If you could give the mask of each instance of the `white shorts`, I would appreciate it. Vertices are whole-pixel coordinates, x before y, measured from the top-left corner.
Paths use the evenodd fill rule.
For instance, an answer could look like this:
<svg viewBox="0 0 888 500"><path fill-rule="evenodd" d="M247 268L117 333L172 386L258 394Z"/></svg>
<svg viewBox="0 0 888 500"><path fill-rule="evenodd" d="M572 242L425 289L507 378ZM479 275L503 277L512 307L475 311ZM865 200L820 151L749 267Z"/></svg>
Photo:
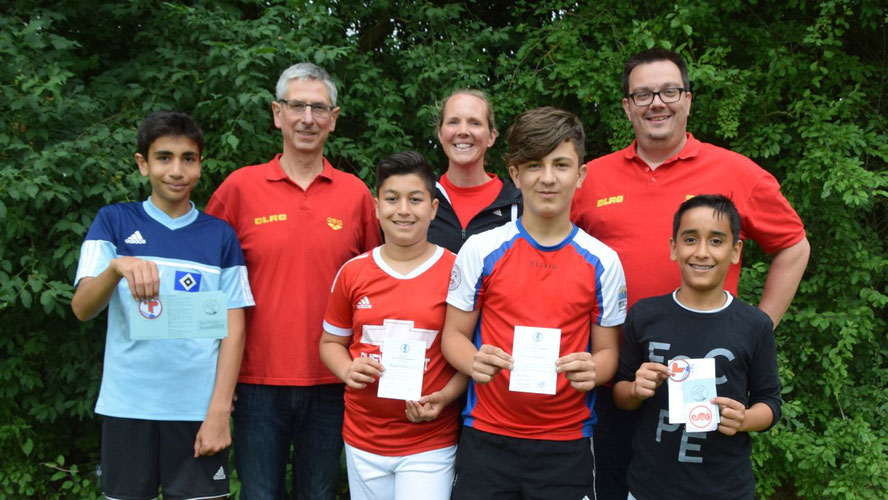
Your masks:
<svg viewBox="0 0 888 500"><path fill-rule="evenodd" d="M421 498L428 500L449 500L454 472L454 460L457 447L453 446L405 456L384 456L364 451L349 445L345 444L346 461L350 493L352 500L403 500Z"/></svg>

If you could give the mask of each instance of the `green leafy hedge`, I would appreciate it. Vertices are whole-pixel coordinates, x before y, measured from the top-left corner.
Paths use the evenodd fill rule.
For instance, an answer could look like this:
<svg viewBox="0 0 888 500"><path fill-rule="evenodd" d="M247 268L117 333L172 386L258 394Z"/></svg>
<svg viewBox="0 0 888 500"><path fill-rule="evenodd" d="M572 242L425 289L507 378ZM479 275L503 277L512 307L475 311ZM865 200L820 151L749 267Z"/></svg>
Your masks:
<svg viewBox="0 0 888 500"><path fill-rule="evenodd" d="M776 333L784 392L784 420L755 440L754 457L760 496L770 498L881 498L888 489L888 342L886 324L888 137L886 131L887 10L881 2L842 0L633 2L495 1L457 3L373 1L198 1L168 4L155 1L59 2L18 0L0 8L0 91L5 109L0 115L0 330L0 498L95 498L99 426L92 412L101 371L104 319L79 324L68 310L80 242L99 207L111 202L144 199L148 189L134 167L135 129L148 110L171 108L194 113L208 134L204 175L193 197L201 206L218 183L236 167L266 161L280 149L280 137L269 116L271 91L281 69L304 59L326 67L341 84L341 118L326 151L333 164L372 183L374 161L394 151L415 147L442 169L446 164L431 127L435 102L454 87L480 87L491 92L502 131L521 110L551 104L577 112L587 126L589 158L626 146L633 136L620 106L619 75L626 56L655 45L680 51L689 61L695 97L689 127L696 137L745 153L777 176L807 226L813 256L797 298ZM749 244L740 296L757 302L767 269L767 256ZM491 168L501 170L502 139L489 154Z"/></svg>

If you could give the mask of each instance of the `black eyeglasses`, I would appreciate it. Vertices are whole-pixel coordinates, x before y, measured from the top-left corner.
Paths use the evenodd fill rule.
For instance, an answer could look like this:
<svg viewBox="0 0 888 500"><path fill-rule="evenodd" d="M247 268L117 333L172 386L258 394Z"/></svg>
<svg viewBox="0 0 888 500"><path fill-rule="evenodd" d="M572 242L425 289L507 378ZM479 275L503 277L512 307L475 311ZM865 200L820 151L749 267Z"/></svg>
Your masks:
<svg viewBox="0 0 888 500"><path fill-rule="evenodd" d="M636 106L649 106L653 101L655 96L659 96L663 103L671 103L679 101L685 89L680 87L673 87L671 88L666 88L656 92L644 91L636 92L628 95L628 96Z"/></svg>
<svg viewBox="0 0 888 500"><path fill-rule="evenodd" d="M298 116L304 114L307 108L311 108L312 116L322 119L329 118L334 107L319 103L306 103L301 101L293 100L280 99L277 101L285 106L285 107Z"/></svg>

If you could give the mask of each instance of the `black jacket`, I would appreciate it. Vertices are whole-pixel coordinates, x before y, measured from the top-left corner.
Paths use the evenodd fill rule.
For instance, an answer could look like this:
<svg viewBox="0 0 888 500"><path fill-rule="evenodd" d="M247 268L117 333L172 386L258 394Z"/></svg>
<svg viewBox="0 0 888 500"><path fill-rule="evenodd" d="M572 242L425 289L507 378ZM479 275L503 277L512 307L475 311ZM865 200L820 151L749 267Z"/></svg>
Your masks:
<svg viewBox="0 0 888 500"><path fill-rule="evenodd" d="M501 191L491 205L485 208L470 221L466 229L463 229L454 211L447 194L440 182L437 183L437 197L439 204L436 217L431 223L428 234L429 241L457 253L469 236L500 226L515 219L521 215L523 207L521 192L517 189L511 179L502 179Z"/></svg>

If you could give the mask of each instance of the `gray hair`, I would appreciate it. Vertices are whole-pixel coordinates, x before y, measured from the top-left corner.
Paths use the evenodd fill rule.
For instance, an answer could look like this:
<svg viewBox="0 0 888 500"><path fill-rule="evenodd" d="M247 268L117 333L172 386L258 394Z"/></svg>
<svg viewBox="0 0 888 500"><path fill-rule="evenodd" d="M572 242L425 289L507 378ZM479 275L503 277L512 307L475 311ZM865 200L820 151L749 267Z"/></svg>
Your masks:
<svg viewBox="0 0 888 500"><path fill-rule="evenodd" d="M329 74L323 69L311 63L305 62L292 65L281 73L276 85L276 99L281 100L285 98L290 80L314 80L319 81L327 87L332 105L335 107L337 100L337 89Z"/></svg>

